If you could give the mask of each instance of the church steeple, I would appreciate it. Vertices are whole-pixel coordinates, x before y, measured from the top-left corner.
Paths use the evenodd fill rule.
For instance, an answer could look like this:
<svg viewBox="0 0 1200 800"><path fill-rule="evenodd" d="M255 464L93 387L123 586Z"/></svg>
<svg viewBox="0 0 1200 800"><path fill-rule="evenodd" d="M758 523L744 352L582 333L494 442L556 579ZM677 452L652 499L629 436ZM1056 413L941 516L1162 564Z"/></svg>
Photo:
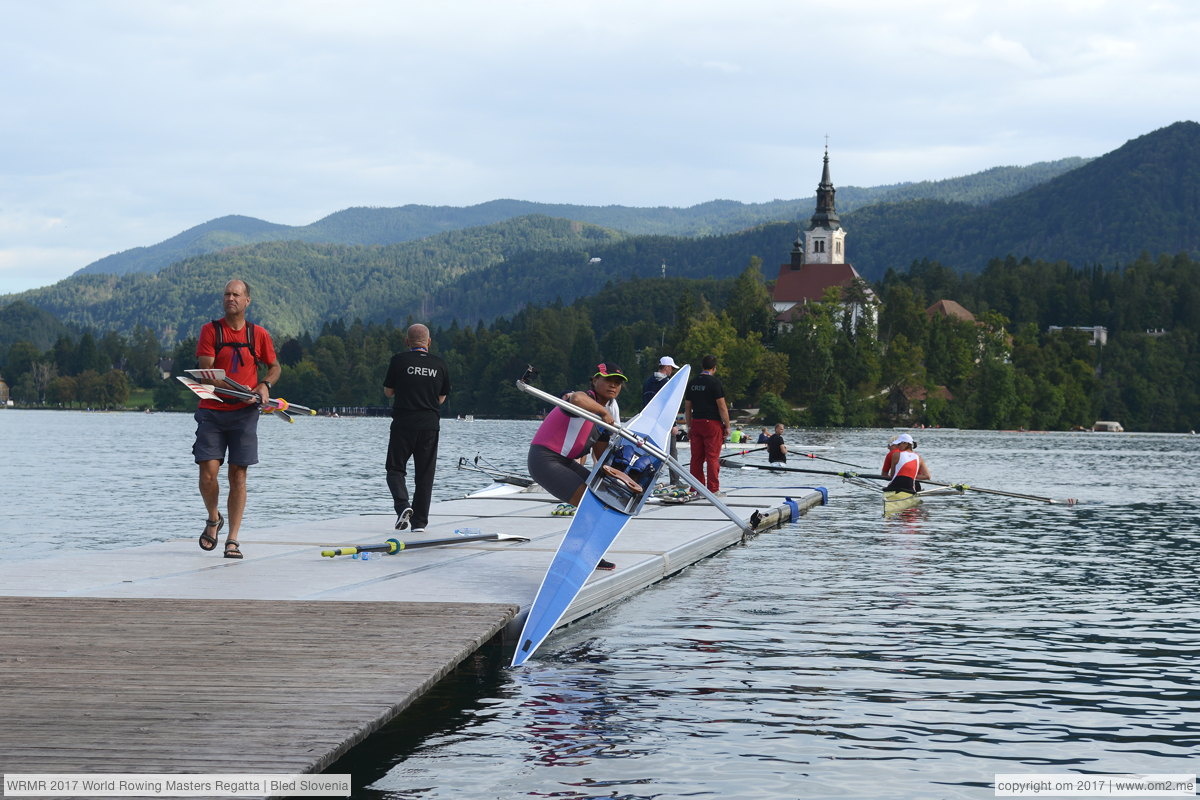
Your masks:
<svg viewBox="0 0 1200 800"><path fill-rule="evenodd" d="M826 145L823 163L822 177L816 192L816 210L805 233L796 241L792 259L794 265L798 262L798 256L802 257L803 263L838 264L845 263L844 241L846 233L842 228L835 206L835 190L830 174L828 146Z"/></svg>
<svg viewBox="0 0 1200 800"><path fill-rule="evenodd" d="M809 230L820 227L832 230L841 228L840 221L835 208L835 195L836 191L830 178L829 157L827 145L824 155L822 178L816 193L817 200L816 211L812 218Z"/></svg>

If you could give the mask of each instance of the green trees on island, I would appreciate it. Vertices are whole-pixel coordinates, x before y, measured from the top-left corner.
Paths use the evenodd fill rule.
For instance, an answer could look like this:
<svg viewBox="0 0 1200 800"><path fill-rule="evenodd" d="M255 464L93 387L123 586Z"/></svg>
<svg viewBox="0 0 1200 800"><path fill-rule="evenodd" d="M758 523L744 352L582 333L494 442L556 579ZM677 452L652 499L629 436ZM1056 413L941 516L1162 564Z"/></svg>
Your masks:
<svg viewBox="0 0 1200 800"><path fill-rule="evenodd" d="M917 424L998 429L1066 429L1118 418L1129 430L1189 431L1200 421L1200 264L1182 256L1140 259L1120 271L1027 260L996 259L979 275L961 275L935 262L919 261L902 273L891 271L877 287L877 315L853 315L852 304L867 305L865 284L811 305L789 325L777 326L758 258L732 279L648 278L611 282L595 294L569 303L532 304L489 325L453 323L434 329L434 347L450 364L455 386L446 413L504 417L534 415L541 409L513 385L529 364L540 370L539 385L556 392L582 385L601 358L620 364L635 382L623 397L623 409L633 413L640 404L638 386L664 353L692 365L708 352L718 356L720 373L735 408L757 408L764 421L819 426ZM46 348L21 338L0 351L0 370L16 403L66 407L115 407L131 401L160 408L188 409L194 400L184 387L161 376L160 357L173 357L175 375L194 364L195 338L182 341L166 353L154 331L138 326L130 336L98 332L62 333ZM280 391L287 398L321 408L384 406L381 384L389 356L403 347L405 322L335 321L298 336L280 336L276 343L283 368ZM974 320L925 312L937 300L956 300L974 313ZM1090 333L1073 327L1105 326L1107 343L1095 344ZM53 329L38 318L37 330Z"/></svg>

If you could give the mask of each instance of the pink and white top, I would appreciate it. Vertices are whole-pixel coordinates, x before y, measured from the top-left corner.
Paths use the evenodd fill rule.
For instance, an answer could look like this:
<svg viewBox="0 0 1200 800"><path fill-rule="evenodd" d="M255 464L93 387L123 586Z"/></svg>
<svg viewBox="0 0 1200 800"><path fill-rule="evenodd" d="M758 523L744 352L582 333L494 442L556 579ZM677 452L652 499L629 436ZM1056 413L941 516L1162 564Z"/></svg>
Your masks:
<svg viewBox="0 0 1200 800"><path fill-rule="evenodd" d="M547 416L535 434L531 444L539 445L570 459L578 458L586 453L590 445L598 439L600 432L595 424L581 417L571 414L556 406ZM615 399L606 403L606 408L613 418L615 424L620 424L619 409ZM587 393L592 399L599 400L590 389Z"/></svg>

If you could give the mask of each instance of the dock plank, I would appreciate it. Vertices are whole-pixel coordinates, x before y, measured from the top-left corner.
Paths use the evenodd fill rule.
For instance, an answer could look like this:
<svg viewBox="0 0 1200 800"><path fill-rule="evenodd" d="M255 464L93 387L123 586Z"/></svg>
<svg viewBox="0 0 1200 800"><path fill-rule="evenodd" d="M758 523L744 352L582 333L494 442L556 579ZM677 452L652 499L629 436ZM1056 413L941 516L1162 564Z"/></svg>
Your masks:
<svg viewBox="0 0 1200 800"><path fill-rule="evenodd" d="M0 773L73 772L317 772L404 710L409 704L505 627L518 611L517 605L493 604L208 600L60 597L0 597L0 612L6 621L0 640L0 720Z"/></svg>

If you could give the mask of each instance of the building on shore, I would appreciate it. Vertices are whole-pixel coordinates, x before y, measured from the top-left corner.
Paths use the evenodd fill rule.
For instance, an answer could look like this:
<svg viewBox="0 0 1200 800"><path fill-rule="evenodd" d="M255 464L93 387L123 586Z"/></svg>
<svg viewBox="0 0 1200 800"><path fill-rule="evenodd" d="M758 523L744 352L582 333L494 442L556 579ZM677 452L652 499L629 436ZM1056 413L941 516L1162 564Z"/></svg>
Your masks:
<svg viewBox="0 0 1200 800"><path fill-rule="evenodd" d="M826 147L821 180L817 188L816 209L806 230L797 235L789 262L781 265L773 290L772 303L778 325L789 328L804 314L806 305L824 300L829 289L834 289L842 304L850 309L852 326L857 327L866 314L875 321L878 301L874 293L851 264L846 261L846 230L842 227L835 205L835 189L830 176L829 155Z"/></svg>

